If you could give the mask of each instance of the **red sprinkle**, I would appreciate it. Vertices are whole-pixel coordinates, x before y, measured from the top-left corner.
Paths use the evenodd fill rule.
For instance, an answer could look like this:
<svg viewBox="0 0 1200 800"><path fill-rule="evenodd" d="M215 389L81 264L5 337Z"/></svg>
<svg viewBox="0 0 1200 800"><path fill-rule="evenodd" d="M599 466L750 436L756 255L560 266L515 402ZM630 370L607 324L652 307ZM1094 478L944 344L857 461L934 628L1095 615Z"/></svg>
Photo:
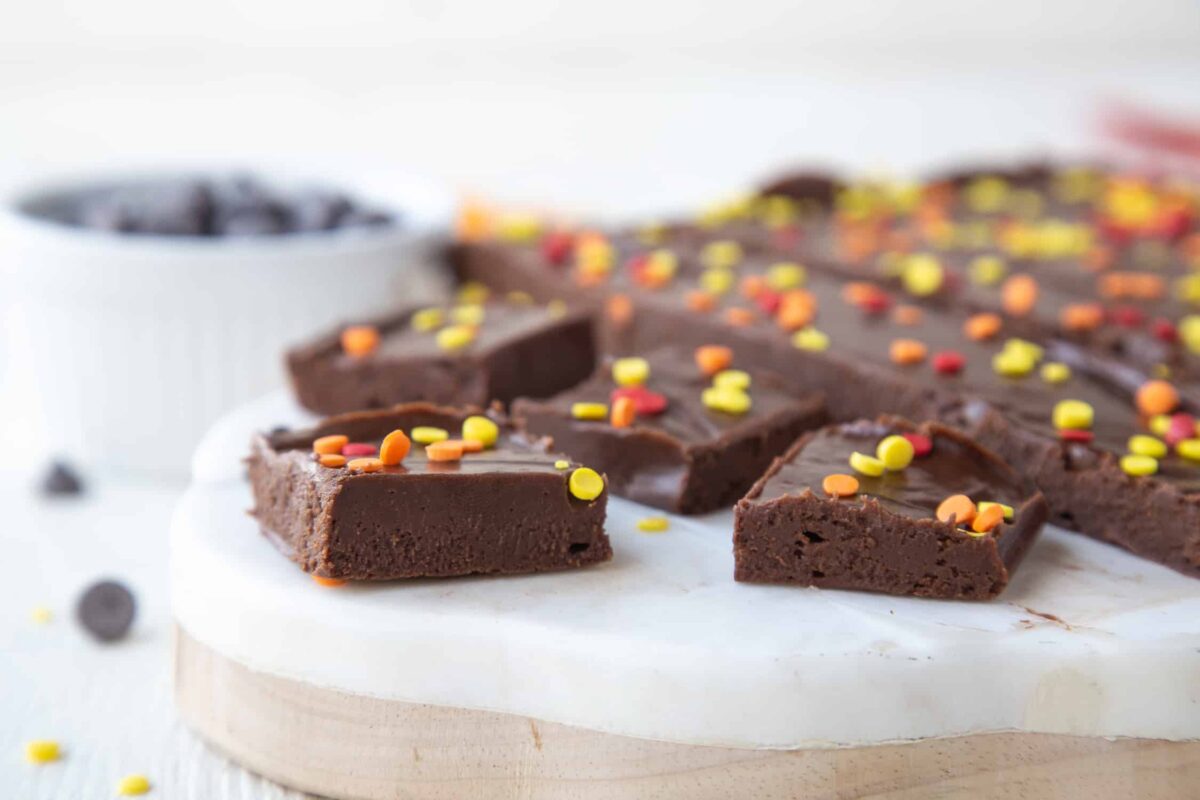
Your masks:
<svg viewBox="0 0 1200 800"><path fill-rule="evenodd" d="M965 365L966 359L961 353L953 350L941 351L933 355L931 363L935 371L940 374L949 375L954 375L959 373Z"/></svg>
<svg viewBox="0 0 1200 800"><path fill-rule="evenodd" d="M626 263L626 267L632 278L636 283L640 283L646 267L649 262L649 254L638 254L629 258Z"/></svg>
<svg viewBox="0 0 1200 800"><path fill-rule="evenodd" d="M861 300L859 304L862 309L867 313L872 315L881 314L889 310L892 304L892 298L886 292L878 291L866 295Z"/></svg>
<svg viewBox="0 0 1200 800"><path fill-rule="evenodd" d="M768 288L763 288L755 295L754 299L758 306L768 315L774 315L777 311L781 303L781 294Z"/></svg>
<svg viewBox="0 0 1200 800"><path fill-rule="evenodd" d="M1174 447L1182 440L1196 437L1196 424L1195 419L1192 415L1185 413L1176 413L1171 416L1168 428L1163 438L1169 446Z"/></svg>
<svg viewBox="0 0 1200 800"><path fill-rule="evenodd" d="M1143 324L1145 320L1144 312L1139 308L1131 306L1118 306L1109 310L1109 317L1114 324L1129 328L1135 328Z"/></svg>
<svg viewBox="0 0 1200 800"><path fill-rule="evenodd" d="M1084 444L1092 442L1094 438L1094 434L1090 430L1074 429L1062 429L1058 431L1060 440L1069 442L1084 443Z"/></svg>
<svg viewBox="0 0 1200 800"><path fill-rule="evenodd" d="M1191 226L1190 214L1186 208L1167 208L1159 212L1156 218L1150 224L1151 231L1156 235L1171 239L1177 239L1186 234Z"/></svg>
<svg viewBox="0 0 1200 800"><path fill-rule="evenodd" d="M376 456L377 452L377 448L371 444L350 442L342 447L341 454L347 458Z"/></svg>
<svg viewBox="0 0 1200 800"><path fill-rule="evenodd" d="M933 448L932 440L928 437L917 433L903 433L902 436L910 442L914 449L914 457L923 457L929 454Z"/></svg>
<svg viewBox="0 0 1200 800"><path fill-rule="evenodd" d="M668 403L667 398L663 395L640 386L618 387L612 390L610 397L610 403L614 405L619 398L628 397L633 401L636 413L641 416L651 416L663 413L667 408Z"/></svg>
<svg viewBox="0 0 1200 800"><path fill-rule="evenodd" d="M1160 340L1167 343L1176 343L1178 340L1178 332L1176 326L1170 321L1164 318L1155 318L1150 325L1150 329L1154 336Z"/></svg>
<svg viewBox="0 0 1200 800"><path fill-rule="evenodd" d="M565 264L573 249L574 243L573 235L564 231L556 231L545 235L540 242L540 247L543 257L554 266L561 266Z"/></svg>

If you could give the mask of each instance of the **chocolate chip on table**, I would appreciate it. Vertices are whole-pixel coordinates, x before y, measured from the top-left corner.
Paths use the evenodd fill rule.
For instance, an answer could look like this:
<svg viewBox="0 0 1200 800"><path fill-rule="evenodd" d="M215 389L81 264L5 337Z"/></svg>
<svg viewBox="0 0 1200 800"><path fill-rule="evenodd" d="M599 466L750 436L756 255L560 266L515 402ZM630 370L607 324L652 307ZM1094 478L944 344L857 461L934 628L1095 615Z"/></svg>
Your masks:
<svg viewBox="0 0 1200 800"><path fill-rule="evenodd" d="M43 494L55 497L80 495L84 490L83 482L73 468L64 461L59 460L52 463L43 478L41 484L41 490Z"/></svg>
<svg viewBox="0 0 1200 800"><path fill-rule="evenodd" d="M111 642L123 638L128 632L135 616L136 604L132 593L122 584L113 580L105 580L92 584L80 597L76 606L76 616L78 621L92 637L101 642Z"/></svg>

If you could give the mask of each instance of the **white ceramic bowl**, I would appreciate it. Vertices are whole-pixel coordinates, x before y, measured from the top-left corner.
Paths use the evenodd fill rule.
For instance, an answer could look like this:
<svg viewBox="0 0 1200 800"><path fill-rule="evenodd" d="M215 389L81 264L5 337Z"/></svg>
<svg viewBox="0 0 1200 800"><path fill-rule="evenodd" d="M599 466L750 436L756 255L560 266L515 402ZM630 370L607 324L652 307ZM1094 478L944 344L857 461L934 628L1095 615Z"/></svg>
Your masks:
<svg viewBox="0 0 1200 800"><path fill-rule="evenodd" d="M365 176L260 174L268 184L337 187L364 203L400 214L400 226L275 236L212 239L115 234L71 227L31 215L28 211L53 194L80 187L171 175L160 171L37 181L10 192L0 211L0 296L7 355L0 367L0 392L10 440L29 447L43 459L56 452L85 464L182 473L205 428L221 413L282 384L284 348L339 322L379 312L398 303L434 298L446 290L446 279L436 261L454 209L451 195L425 180L378 170Z"/></svg>

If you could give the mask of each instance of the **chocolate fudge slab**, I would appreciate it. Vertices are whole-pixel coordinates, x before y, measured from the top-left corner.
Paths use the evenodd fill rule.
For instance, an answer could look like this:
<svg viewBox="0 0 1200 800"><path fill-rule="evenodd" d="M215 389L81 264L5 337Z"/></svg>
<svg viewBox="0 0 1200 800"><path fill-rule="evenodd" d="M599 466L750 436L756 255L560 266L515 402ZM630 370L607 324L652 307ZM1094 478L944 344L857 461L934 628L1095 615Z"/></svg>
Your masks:
<svg viewBox="0 0 1200 800"><path fill-rule="evenodd" d="M517 396L548 397L588 377L596 363L592 319L589 313L527 303L496 302L465 308L471 314L483 310L470 343L450 350L439 343L438 332L454 324L463 307L438 307L434 316L441 315L441 323L426 329L417 329L430 309L411 308L368 322L379 333L378 347L364 356L345 353L341 341L342 327L288 352L287 364L296 397L302 406L318 413L329 414L385 407L401 402L422 401L440 404L485 406L496 400L506 404Z"/></svg>
<svg viewBox="0 0 1200 800"><path fill-rule="evenodd" d="M401 465L367 473L319 465L313 453L313 442L320 437L345 434L351 442L376 446L394 429L409 432L416 426L440 427L456 438L468 412L419 403L328 418L310 430L256 436L248 464L255 505L252 513L273 543L305 571L324 578L362 580L528 573L579 567L609 560L613 552L604 530L607 490L591 501L582 501L571 494L567 483L577 463L560 470L546 440L533 440L512 431L498 416L501 433L495 446L453 462L431 461L416 441Z"/></svg>
<svg viewBox="0 0 1200 800"><path fill-rule="evenodd" d="M748 391L753 405L742 415L706 408L701 395L713 380L700 372L690 351L663 348L646 355L651 374L643 387L666 400L665 410L656 414L639 414L630 427L614 427L608 419L575 419L571 407L577 403L610 403L617 387L609 365L602 366L590 381L546 401L520 399L513 404L513 415L519 427L533 436L550 436L565 453L606 473L612 491L619 496L676 513L698 514L733 505L776 457L803 433L826 423L824 400L818 393L790 393L768 373L753 373Z"/></svg>
<svg viewBox="0 0 1200 800"><path fill-rule="evenodd" d="M995 455L954 429L934 423L918 427L897 418L839 424L807 435L780 458L737 505L734 538L735 580L872 591L946 599L985 600L999 595L1048 516L1045 500ZM821 488L826 475L852 473L847 461L854 451L870 454L885 436L909 432L927 436L932 442L932 452L915 458L906 469L874 477L858 474L859 492L853 497L833 498ZM1013 520L982 534L969 533L951 522L940 522L934 514L943 499L961 493L976 501L998 502L1014 507Z"/></svg>

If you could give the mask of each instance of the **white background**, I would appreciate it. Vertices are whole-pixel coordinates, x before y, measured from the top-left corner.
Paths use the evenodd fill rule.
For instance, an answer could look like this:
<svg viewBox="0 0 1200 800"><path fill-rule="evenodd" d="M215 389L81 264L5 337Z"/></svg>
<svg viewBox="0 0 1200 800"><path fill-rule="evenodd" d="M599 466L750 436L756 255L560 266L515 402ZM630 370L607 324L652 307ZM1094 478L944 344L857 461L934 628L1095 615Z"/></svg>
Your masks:
<svg viewBox="0 0 1200 800"><path fill-rule="evenodd" d="M1200 119L1200 4L1192 0L1089 2L1085 0L757 2L734 3L522 0L475 3L351 0L332 3L220 0L182 4L156 0L28 2L0 0L0 177L79 165L219 157L249 165L264 157L411 165L464 189L503 199L617 214L682 208L760 177L787 161L903 171L973 156L1095 152L1095 111L1117 98ZM138 770L150 773L160 797L263 798L277 795L207 752L174 722L169 703L168 618L163 570L165 524L177 486L137 489L103 484L89 505L49 511L33 504L26 479L45 454L9 449L0 544L11 578L0 583L0 787L23 798L109 797L117 776ZM121 575L138 589L143 613L133 640L104 650L88 645L70 621L70 600L84 583L103 574ZM21 762L21 742L37 736L61 737L69 755L60 765L38 770ZM58 616L48 629L31 626L27 612L36 603L50 604ZM9 407L0 396L0 416L13 428Z"/></svg>

